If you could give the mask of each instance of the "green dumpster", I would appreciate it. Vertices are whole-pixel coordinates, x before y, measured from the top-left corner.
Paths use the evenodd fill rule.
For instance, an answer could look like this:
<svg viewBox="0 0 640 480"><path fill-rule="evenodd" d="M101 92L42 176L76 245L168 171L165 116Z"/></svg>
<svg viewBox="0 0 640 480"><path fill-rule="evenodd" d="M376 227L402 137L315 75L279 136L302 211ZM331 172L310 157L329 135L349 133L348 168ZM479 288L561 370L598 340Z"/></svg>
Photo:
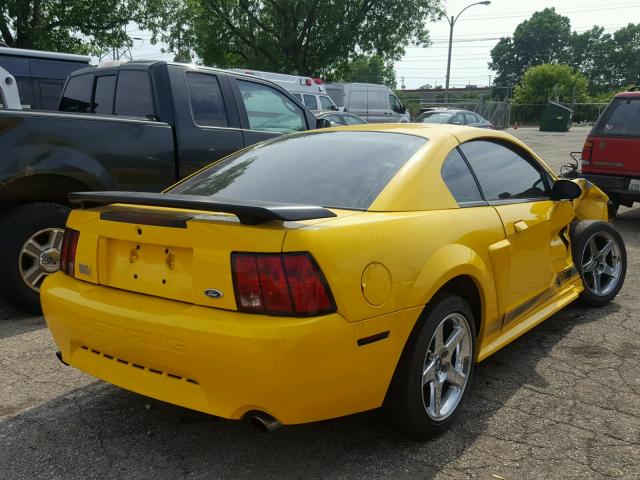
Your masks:
<svg viewBox="0 0 640 480"><path fill-rule="evenodd" d="M543 111L540 123L540 131L565 132L569 130L571 126L571 122L573 111L569 108L554 102L549 102Z"/></svg>

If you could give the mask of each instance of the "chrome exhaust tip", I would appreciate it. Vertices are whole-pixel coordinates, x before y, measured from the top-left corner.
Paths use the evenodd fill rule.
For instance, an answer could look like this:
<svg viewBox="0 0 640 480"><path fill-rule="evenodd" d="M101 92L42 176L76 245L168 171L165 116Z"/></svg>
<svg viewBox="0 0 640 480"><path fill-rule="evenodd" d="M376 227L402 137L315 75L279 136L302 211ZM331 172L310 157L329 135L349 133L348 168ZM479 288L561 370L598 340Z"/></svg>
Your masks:
<svg viewBox="0 0 640 480"><path fill-rule="evenodd" d="M249 417L253 425L260 431L264 433L268 433L273 432L278 429L282 426L281 422L276 419L270 415L266 413L262 412L253 412Z"/></svg>

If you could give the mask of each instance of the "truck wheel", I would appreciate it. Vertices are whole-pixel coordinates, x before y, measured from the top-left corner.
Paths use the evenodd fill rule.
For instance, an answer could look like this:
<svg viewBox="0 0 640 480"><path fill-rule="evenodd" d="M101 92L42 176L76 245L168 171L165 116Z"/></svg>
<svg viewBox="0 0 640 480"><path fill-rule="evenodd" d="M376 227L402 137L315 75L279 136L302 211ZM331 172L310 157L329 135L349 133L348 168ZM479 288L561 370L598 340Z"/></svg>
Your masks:
<svg viewBox="0 0 640 480"><path fill-rule="evenodd" d="M620 234L610 223L599 221L582 221L576 225L572 235L573 260L579 272L585 289L580 295L581 300L589 306L603 306L612 301L618 293L623 285L626 273L627 260L625 244Z"/></svg>
<svg viewBox="0 0 640 480"><path fill-rule="evenodd" d="M0 218L0 287L0 291L5 295L6 299L17 306L34 313L40 313L39 289L45 277L58 270L64 228L69 212L69 208L58 204L37 202L25 204L8 211Z"/></svg>

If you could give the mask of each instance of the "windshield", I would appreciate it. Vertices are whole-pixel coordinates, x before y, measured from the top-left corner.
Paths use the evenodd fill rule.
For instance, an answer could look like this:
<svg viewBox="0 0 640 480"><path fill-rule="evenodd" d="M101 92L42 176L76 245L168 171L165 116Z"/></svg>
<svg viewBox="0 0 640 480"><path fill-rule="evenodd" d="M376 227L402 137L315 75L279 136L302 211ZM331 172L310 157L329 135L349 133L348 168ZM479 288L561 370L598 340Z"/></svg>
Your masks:
<svg viewBox="0 0 640 480"><path fill-rule="evenodd" d="M428 141L424 138L406 134L379 132L321 132L282 137L232 155L215 164L172 188L170 193L208 196L226 202L239 201L245 203L249 201L321 206L326 207L366 210L398 171L414 153Z"/></svg>
<svg viewBox="0 0 640 480"><path fill-rule="evenodd" d="M447 123L451 118L454 115L450 113L438 112L425 112L417 117L416 120L419 123L436 123L443 124Z"/></svg>

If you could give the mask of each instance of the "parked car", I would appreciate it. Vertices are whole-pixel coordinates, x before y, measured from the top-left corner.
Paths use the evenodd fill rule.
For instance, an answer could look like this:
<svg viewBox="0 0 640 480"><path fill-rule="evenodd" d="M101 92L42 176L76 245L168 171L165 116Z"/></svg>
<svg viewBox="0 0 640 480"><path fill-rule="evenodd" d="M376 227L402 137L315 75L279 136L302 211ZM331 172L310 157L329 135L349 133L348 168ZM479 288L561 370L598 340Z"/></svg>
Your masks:
<svg viewBox="0 0 640 480"><path fill-rule="evenodd" d="M367 122L361 118L356 115L347 112L342 111L338 112L322 112L316 113L316 118L323 118L331 122L331 126L357 125L362 124L366 124Z"/></svg>
<svg viewBox="0 0 640 480"><path fill-rule="evenodd" d="M327 93L324 85L318 83L313 79L308 77L244 69L231 69L231 71L237 72L260 77L271 81L277 84L289 92L309 109L315 112L324 111L337 111L338 109Z"/></svg>
<svg viewBox="0 0 640 480"><path fill-rule="evenodd" d="M332 418L380 407L386 399L393 420L402 428L423 438L444 431L455 418L467 393L475 365L578 298L596 307L611 302L622 286L627 268L623 238L607 220L606 195L583 180L560 179L521 141L505 133L466 127L409 124L405 125L361 125L286 136L233 154L162 193L108 192L73 193L70 199L86 209L74 210L68 220L59 272L46 279L41 290L44 314L63 362L125 389L228 419L252 418L265 429Z"/></svg>
<svg viewBox="0 0 640 480"><path fill-rule="evenodd" d="M587 137L582 151L581 160L580 176L596 184L609 195L613 212L617 211L620 205L631 207L634 202L640 201L640 91L628 91L616 95L600 116Z"/></svg>
<svg viewBox="0 0 640 480"><path fill-rule="evenodd" d="M455 109L430 109L418 115L414 121L418 123L453 124L454 125L466 125L481 128L494 128L492 124L481 116L471 111Z"/></svg>
<svg viewBox="0 0 640 480"><path fill-rule="evenodd" d="M32 50L16 48L0 47L0 66L14 76L16 80L23 108L27 108L43 110L58 110L62 90L68 75L79 69L85 68L89 65L90 57L81 55Z"/></svg>
<svg viewBox="0 0 640 480"><path fill-rule="evenodd" d="M57 270L63 228L69 209L67 194L72 191L113 189L159 191L207 164L246 146L290 132L306 130L328 125L327 121L317 119L282 88L261 78L214 69L155 61L141 61L103 67L92 67L74 72L66 83L58 112L0 111L0 208L0 290L10 301L34 310L39 306L38 291L44 277Z"/></svg>
<svg viewBox="0 0 640 480"><path fill-rule="evenodd" d="M357 115L370 123L406 123L410 121L410 115L392 90L383 85L360 83L330 83L326 87L328 93L338 107L344 107L344 110Z"/></svg>

